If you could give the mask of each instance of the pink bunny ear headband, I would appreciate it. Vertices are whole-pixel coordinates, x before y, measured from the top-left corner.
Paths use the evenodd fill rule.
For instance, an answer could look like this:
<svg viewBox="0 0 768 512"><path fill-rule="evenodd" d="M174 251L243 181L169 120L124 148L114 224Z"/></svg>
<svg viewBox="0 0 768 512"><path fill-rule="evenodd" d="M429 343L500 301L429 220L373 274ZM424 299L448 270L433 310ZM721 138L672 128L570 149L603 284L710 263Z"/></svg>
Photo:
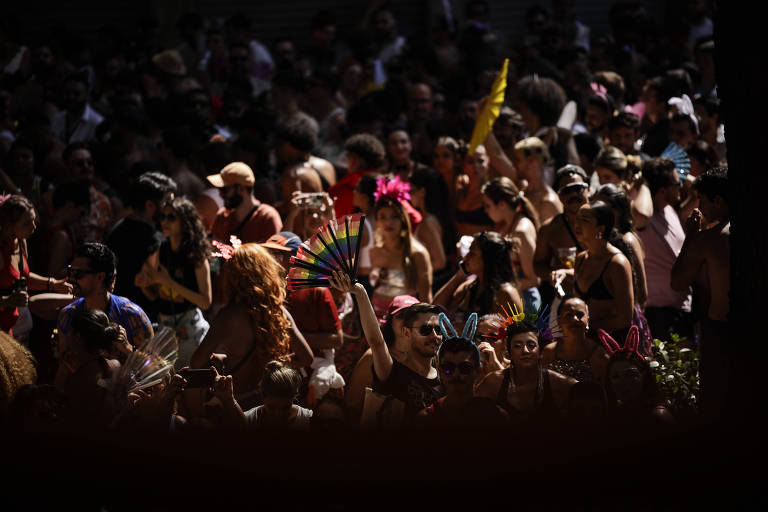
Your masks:
<svg viewBox="0 0 768 512"><path fill-rule="evenodd" d="M635 355L645 362L645 357L638 351L639 345L639 330L637 326L633 325L630 328L623 347L620 347L616 341L605 331L602 329L598 329L598 336L607 351L612 357L615 353L622 352Z"/></svg>
<svg viewBox="0 0 768 512"><path fill-rule="evenodd" d="M230 241L231 245L227 244L215 240L211 242L218 250L218 252L212 252L211 255L213 257L221 257L226 260L228 260L232 257L232 253L238 248L242 245L242 241L234 235L230 236Z"/></svg>
<svg viewBox="0 0 768 512"><path fill-rule="evenodd" d="M590 86L594 94L594 95L598 96L607 101L607 91L606 87L601 84L594 82L590 82Z"/></svg>

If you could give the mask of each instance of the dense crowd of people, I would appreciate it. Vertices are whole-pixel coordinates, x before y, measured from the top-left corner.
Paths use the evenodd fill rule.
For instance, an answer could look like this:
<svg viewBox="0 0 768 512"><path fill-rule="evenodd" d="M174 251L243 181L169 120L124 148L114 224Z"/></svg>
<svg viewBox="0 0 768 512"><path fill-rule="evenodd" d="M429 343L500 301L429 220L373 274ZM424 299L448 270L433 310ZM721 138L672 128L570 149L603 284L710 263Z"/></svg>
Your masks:
<svg viewBox="0 0 768 512"><path fill-rule="evenodd" d="M636 2L616 2L609 11L610 32L599 35L573 16L571 1L527 9L524 34L516 38L495 32L488 1L469 0L463 13L445 10L426 33L401 34L395 12L386 2L372 1L356 27L338 27L333 12L321 11L308 21L309 41L303 48L288 38L260 42L250 15L238 14L221 23L189 12L178 19L179 45L158 47L149 27L101 33L96 40L65 32L30 38L5 22L0 27L0 190L0 423L29 431L66 430L84 425L174 432L218 429L469 428L545 429L606 426L615 431L669 432L682 422L657 384L657 340L676 341L699 357L698 419L717 420L729 386L730 231L726 145L715 78L713 26L705 2L690 2L662 27ZM325 288L288 288L287 273L303 241L332 219L356 213L365 214L356 277L336 271ZM107 384L131 356L166 328L179 342L173 371L161 382L121 397ZM470 145L473 130L488 110L487 96L505 58L509 59L505 100L481 145Z"/></svg>

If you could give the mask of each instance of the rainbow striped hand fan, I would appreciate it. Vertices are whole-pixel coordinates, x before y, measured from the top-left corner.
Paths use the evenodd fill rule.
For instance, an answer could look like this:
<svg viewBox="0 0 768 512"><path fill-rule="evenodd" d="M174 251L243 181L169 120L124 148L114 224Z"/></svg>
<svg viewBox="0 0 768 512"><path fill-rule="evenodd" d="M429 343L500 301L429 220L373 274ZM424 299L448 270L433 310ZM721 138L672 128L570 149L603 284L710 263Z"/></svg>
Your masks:
<svg viewBox="0 0 768 512"><path fill-rule="evenodd" d="M366 216L359 214L346 216L331 220L324 225L308 240L302 243L298 250L296 255L291 258L291 267L288 274L288 287L292 290L330 286L328 279L334 271L341 270L349 276L351 281L355 282L362 234Z"/></svg>
<svg viewBox="0 0 768 512"><path fill-rule="evenodd" d="M676 143L672 141L663 152L660 156L673 160L675 167L681 179L685 179L690 170L690 158L685 149Z"/></svg>

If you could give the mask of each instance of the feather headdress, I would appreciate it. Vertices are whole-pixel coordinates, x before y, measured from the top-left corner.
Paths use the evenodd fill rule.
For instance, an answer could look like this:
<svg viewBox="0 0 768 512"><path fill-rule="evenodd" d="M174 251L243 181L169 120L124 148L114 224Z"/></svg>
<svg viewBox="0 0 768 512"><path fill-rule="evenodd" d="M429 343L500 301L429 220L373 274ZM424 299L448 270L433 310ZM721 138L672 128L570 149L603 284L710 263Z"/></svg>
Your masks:
<svg viewBox="0 0 768 512"><path fill-rule="evenodd" d="M400 202L411 199L410 193L411 187L410 183L403 182L398 175L394 179L388 180L384 177L380 177L377 181L377 185L374 194L374 198L377 203L382 198L397 202Z"/></svg>

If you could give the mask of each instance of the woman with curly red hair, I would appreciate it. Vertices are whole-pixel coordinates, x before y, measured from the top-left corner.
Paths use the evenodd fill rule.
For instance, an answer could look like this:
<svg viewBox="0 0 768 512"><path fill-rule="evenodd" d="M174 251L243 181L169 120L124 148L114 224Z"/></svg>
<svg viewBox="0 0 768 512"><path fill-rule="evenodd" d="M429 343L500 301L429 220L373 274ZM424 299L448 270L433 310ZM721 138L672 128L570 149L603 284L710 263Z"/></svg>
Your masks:
<svg viewBox="0 0 768 512"><path fill-rule="evenodd" d="M222 267L223 288L227 304L214 319L207 335L192 357L190 367L195 368L208 368L211 364L212 355L223 362L223 373L232 376L234 392L239 403L247 408L259 403L258 388L266 364L270 361L291 362L294 367L310 366L313 357L312 353L284 305L286 295L285 284L285 270L270 254L268 250L257 244L249 243L235 248Z"/></svg>

